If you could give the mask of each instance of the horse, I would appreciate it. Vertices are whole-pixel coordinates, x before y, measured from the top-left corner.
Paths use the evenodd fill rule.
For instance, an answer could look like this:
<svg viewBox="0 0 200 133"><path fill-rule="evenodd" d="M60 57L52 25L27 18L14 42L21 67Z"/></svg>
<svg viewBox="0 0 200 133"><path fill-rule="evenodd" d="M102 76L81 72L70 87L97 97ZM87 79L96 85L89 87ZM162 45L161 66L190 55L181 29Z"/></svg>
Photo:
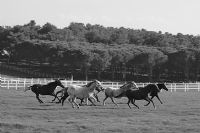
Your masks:
<svg viewBox="0 0 200 133"><path fill-rule="evenodd" d="M104 90L104 88L102 87L96 87L94 90L93 95L98 103L99 102L100 102L99 98L97 94ZM82 103L84 102L84 98L80 99L81 101L82 102L78 105L84 105ZM91 100L90 96L87 101L86 100L86 105L88 105L88 101L87 103L88 100L91 101ZM79 98L78 97L78 99L79 99Z"/></svg>
<svg viewBox="0 0 200 133"><path fill-rule="evenodd" d="M79 106L76 102L76 98L83 99L87 100L88 97L89 101L93 104L92 105L96 106L95 105L91 99L89 98L94 98L92 99L96 100L93 95L94 93L94 91L96 87L101 88L102 88L101 83L97 80L95 80L91 82L84 86L72 85L68 86L64 91L64 95L61 99L62 103L63 106L65 99L69 96L70 96L69 101L71 102L73 109L74 107L74 103L77 107L78 109L79 107Z"/></svg>
<svg viewBox="0 0 200 133"><path fill-rule="evenodd" d="M138 88L135 82L128 82L126 83L122 86L119 88L117 88L109 87L105 89L105 97L103 101L103 105L105 105L105 101L109 96L110 98L115 105L118 106L118 104L114 101L113 97L115 98L119 98L127 96L125 94L125 93L127 90L132 89L138 89Z"/></svg>
<svg viewBox="0 0 200 133"><path fill-rule="evenodd" d="M164 83L157 83L156 86L157 84L157 88L153 87L152 86L152 91L150 92L151 100L155 97L157 97L157 99L161 102L159 103L163 104L158 95L158 94L161 90L162 89L166 90L167 92L168 90L168 89L165 85ZM151 103L149 101L145 106L147 106ZM159 91L157 89L158 87ZM139 89L141 88L140 86Z"/></svg>
<svg viewBox="0 0 200 133"><path fill-rule="evenodd" d="M148 94L154 91L154 89L158 92L160 91L157 86L158 85L152 84L148 84L148 85L144 87L140 87L140 88L136 90L135 88L135 90L131 89L127 90L126 93L125 92L127 99L128 97L128 101L127 103L129 107L130 108L131 108L129 104L130 104L130 102L139 109L139 107L135 104L135 100L145 100L152 103L155 109L156 109L156 108L153 101L148 96Z"/></svg>
<svg viewBox="0 0 200 133"><path fill-rule="evenodd" d="M60 97L64 97L60 99L57 103L61 103L64 98L66 99L69 95L68 94L66 90L67 89L69 89L67 87L62 89L61 90L56 92L56 96L61 93ZM97 94L102 91L103 91L103 87L97 87L95 88L96 92L94 90L93 96L96 98L97 102L101 102L100 101ZM84 101L84 98L81 99L79 98L76 98L81 100L81 102L80 104L81 106ZM81 87L85 87L87 85L84 85Z"/></svg>
<svg viewBox="0 0 200 133"><path fill-rule="evenodd" d="M54 99L51 101L54 101L57 97L58 101L60 99L55 95L54 90L55 90L57 86L59 86L63 88L65 88L62 84L60 80L56 80L54 81L49 83L45 85L37 84L32 85L28 87L24 90L25 92L29 90L30 90L36 94L36 97L39 102L39 103L43 103L43 102L39 97L39 95L49 95L54 96Z"/></svg>
<svg viewBox="0 0 200 133"><path fill-rule="evenodd" d="M1 51L0 49L0 55L7 58L7 62L8 64L11 56L11 53L7 50L6 49L2 49Z"/></svg>

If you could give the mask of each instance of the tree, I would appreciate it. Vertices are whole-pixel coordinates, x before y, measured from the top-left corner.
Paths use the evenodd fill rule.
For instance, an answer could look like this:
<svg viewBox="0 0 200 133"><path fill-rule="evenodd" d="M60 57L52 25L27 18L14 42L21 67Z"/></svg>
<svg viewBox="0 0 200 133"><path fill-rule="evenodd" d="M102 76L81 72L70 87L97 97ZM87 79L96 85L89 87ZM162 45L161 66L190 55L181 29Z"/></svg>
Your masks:
<svg viewBox="0 0 200 133"><path fill-rule="evenodd" d="M93 60L91 62L92 68L97 70L98 74L98 78L100 81L101 77L101 72L105 70L110 64L111 57L110 56L108 52L108 51L100 49L97 49L92 51L94 59L93 57Z"/></svg>
<svg viewBox="0 0 200 133"><path fill-rule="evenodd" d="M69 23L71 24L67 27L73 32L73 34L76 38L78 41L85 41L85 35L86 31L85 26L83 23Z"/></svg>

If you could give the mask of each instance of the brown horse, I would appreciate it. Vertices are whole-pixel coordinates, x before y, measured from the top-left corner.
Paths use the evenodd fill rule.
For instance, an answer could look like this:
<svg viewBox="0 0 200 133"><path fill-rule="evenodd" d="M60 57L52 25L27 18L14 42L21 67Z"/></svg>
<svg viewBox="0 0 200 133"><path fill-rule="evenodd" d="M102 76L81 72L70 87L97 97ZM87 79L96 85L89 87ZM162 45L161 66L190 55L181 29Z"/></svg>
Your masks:
<svg viewBox="0 0 200 133"><path fill-rule="evenodd" d="M105 105L105 100L109 97L116 106L118 106L118 105L114 100L113 98L119 98L127 96L125 94L125 93L127 90L132 89L138 89L138 88L135 82L128 82L119 88L115 88L109 87L105 89L105 97L103 101L103 105Z"/></svg>

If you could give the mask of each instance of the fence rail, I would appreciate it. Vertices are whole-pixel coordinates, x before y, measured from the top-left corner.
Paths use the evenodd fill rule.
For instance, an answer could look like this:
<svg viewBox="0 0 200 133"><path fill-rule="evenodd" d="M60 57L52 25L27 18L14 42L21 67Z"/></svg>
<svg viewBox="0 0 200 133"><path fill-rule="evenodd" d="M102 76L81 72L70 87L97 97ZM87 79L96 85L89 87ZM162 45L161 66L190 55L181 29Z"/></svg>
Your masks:
<svg viewBox="0 0 200 133"><path fill-rule="evenodd" d="M53 79L37 78L39 79L31 78L33 79L21 78L5 78L0 77L1 82L0 86L2 87L0 88L14 89L18 90L19 89L24 89L28 86L35 84L46 84L52 81L53 81ZM177 91L181 90L186 92L191 90L200 91L200 83L164 83L171 92L176 91ZM64 86L71 85L69 84L84 85L86 84L90 81L83 81L67 80L63 80L60 82L62 82ZM105 87L113 87L117 88L123 85L125 83L123 82L102 82L102 85ZM138 86L141 87L145 86L146 85L150 83L137 83Z"/></svg>

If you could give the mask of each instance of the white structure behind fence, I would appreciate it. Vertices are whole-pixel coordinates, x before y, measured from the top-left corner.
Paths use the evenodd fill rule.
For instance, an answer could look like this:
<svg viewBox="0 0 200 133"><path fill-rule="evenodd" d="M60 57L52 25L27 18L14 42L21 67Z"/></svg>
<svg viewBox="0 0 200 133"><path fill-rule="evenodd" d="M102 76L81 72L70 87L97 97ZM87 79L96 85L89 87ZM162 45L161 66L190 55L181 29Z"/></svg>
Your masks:
<svg viewBox="0 0 200 133"><path fill-rule="evenodd" d="M18 78L4 78L0 77L1 82L0 86L1 88L14 89L19 90L17 89L22 89L22 90L31 85L36 84L46 84L54 80L52 79L36 79ZM164 83L171 92L176 91L182 90L186 92L187 91L194 90L199 92L200 90L200 83ZM62 80L62 82L64 86L68 86L69 84L84 85L88 83L90 81L84 81L66 80ZM113 87L117 88L123 85L125 83L123 82L102 82L102 85L105 87ZM138 86L141 87L145 86L146 85L150 83L137 83Z"/></svg>

